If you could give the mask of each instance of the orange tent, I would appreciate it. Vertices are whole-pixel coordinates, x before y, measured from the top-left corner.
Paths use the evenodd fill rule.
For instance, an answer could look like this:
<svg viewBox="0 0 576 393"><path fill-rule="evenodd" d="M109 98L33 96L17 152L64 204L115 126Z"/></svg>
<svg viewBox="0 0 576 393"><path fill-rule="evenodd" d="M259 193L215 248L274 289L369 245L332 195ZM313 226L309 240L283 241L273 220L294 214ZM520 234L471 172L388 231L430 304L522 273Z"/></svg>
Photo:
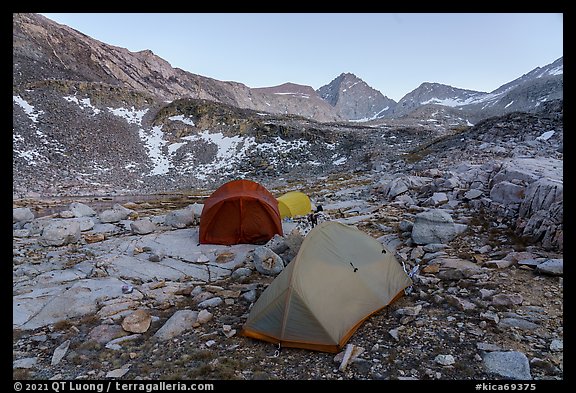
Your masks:
<svg viewBox="0 0 576 393"><path fill-rule="evenodd" d="M264 243L271 239L275 234L283 235L280 215L278 207L278 202L272 194L263 186L250 180L235 180L224 184L215 191L205 201L200 220L199 238L200 244L220 244L229 245L242 243L253 244Z"/></svg>

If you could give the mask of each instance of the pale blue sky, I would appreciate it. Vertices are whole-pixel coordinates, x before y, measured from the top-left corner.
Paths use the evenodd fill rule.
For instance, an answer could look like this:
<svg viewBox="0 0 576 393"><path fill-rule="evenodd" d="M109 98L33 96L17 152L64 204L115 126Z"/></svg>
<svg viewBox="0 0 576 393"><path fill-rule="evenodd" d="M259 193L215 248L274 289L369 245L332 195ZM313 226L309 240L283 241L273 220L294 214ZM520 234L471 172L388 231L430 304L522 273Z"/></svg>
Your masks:
<svg viewBox="0 0 576 393"><path fill-rule="evenodd" d="M490 92L534 69L546 65L563 56L563 14L557 13L235 13L42 13L48 18L71 27L97 40L133 51L149 49L175 67L197 74L224 81L236 81L251 87L273 86L288 82L312 86L314 90L330 82L343 72L351 72L385 95L397 101L424 82L436 82L459 88Z"/></svg>

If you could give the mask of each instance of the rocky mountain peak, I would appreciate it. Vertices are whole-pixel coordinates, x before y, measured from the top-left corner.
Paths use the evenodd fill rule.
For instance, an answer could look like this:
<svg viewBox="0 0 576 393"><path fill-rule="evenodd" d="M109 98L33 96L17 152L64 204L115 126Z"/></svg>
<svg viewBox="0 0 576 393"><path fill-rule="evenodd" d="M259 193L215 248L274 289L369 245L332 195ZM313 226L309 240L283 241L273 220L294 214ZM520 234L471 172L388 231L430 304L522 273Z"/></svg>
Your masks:
<svg viewBox="0 0 576 393"><path fill-rule="evenodd" d="M364 121L371 120L385 116L387 112L392 110L396 102L386 97L380 92L372 88L362 79L351 73L342 73L327 85L320 87L317 91L322 98L335 108L338 114L344 118L353 121Z"/></svg>
<svg viewBox="0 0 576 393"><path fill-rule="evenodd" d="M360 82L365 83L361 78L357 77L354 73L346 72L341 74L340 74L339 78L341 78L343 82L352 82L352 83L356 82Z"/></svg>
<svg viewBox="0 0 576 393"><path fill-rule="evenodd" d="M155 56L155 55L152 50L146 49L136 52L137 55L148 56Z"/></svg>
<svg viewBox="0 0 576 393"><path fill-rule="evenodd" d="M336 105L341 94L345 92L350 88L354 86L354 83L358 83L361 82L365 84L366 83L352 73L342 73L331 82L327 85L320 87L317 91L320 96L332 106L336 106Z"/></svg>

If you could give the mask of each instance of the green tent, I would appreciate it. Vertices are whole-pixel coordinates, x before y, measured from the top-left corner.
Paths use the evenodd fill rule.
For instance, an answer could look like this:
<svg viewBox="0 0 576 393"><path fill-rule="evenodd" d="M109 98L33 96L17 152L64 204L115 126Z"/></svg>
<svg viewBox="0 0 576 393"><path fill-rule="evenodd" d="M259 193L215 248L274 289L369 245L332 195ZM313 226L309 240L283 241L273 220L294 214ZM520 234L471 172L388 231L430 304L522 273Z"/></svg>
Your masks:
<svg viewBox="0 0 576 393"><path fill-rule="evenodd" d="M291 347L297 347L329 352L338 352L365 320L401 296L412 281L392 253L373 238L356 228L333 221L326 221L313 228L304 240L297 255L264 291L253 306L241 333L246 336Z"/></svg>

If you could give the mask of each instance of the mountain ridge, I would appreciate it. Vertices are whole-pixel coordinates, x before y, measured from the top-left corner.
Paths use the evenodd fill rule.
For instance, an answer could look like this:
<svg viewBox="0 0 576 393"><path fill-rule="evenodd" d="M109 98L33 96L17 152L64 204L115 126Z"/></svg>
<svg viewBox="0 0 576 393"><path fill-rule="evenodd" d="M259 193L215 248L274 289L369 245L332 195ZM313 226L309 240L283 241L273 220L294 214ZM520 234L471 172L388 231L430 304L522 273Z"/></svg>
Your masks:
<svg viewBox="0 0 576 393"><path fill-rule="evenodd" d="M39 14L13 14L13 21L13 88L16 92L35 79L55 79L100 82L124 86L156 96L162 100L168 101L184 97L210 100L242 108L277 114L293 114L324 122L352 121L356 122L380 120L401 117L428 103L457 107L475 121L513 111L535 111L542 102L553 99L562 99L563 56L550 64L535 69L489 93L479 92L426 81L416 89L408 93L397 102L387 97L350 72L343 73L327 84L316 90L309 86L294 84L307 91L305 94L284 94L275 87L250 88L241 82L221 81L172 67L168 62L147 49L136 52L104 43L65 25L59 24Z"/></svg>

